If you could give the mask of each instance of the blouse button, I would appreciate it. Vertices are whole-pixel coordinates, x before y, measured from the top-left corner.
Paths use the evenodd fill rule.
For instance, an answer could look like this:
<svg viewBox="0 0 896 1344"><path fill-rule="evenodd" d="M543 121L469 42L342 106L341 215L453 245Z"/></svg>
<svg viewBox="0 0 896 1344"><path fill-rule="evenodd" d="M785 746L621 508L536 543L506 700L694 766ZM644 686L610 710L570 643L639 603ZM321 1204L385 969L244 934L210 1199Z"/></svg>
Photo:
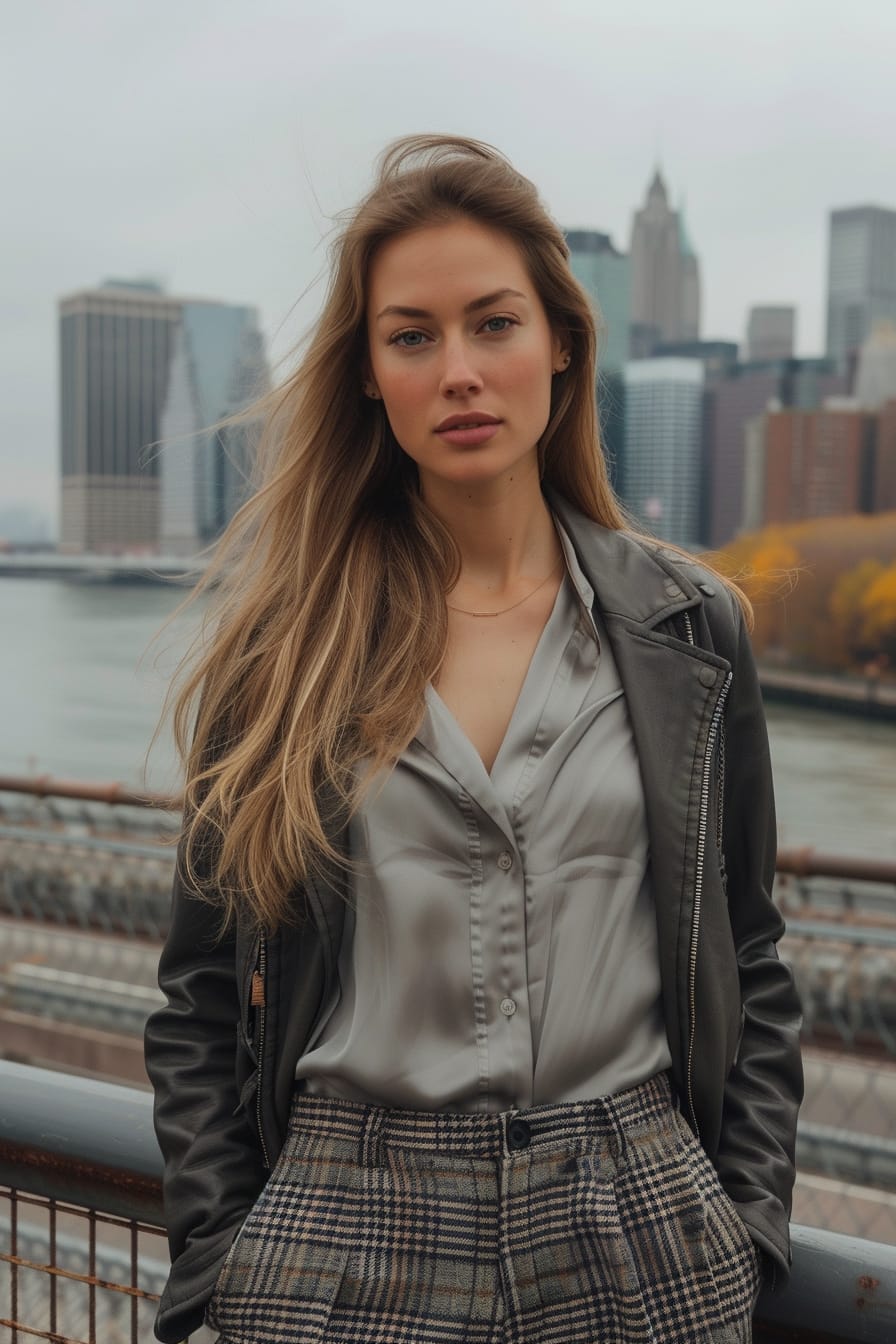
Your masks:
<svg viewBox="0 0 896 1344"><path fill-rule="evenodd" d="M499 855L497 860L498 866L502 871L509 871L512 866L513 860L512 854L507 851L502 851Z"/></svg>
<svg viewBox="0 0 896 1344"><path fill-rule="evenodd" d="M517 1005L513 999L509 997L505 997L500 1004L500 1009L503 1014L509 1018L514 1015L517 1009Z"/></svg>

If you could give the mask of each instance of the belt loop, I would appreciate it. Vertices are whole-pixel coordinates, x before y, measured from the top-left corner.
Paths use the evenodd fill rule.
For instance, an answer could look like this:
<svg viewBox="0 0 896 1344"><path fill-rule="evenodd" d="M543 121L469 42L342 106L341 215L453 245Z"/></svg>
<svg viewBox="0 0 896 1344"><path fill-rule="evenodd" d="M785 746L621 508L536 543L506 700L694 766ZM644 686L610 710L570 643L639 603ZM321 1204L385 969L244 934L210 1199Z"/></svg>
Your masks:
<svg viewBox="0 0 896 1344"><path fill-rule="evenodd" d="M362 1133L359 1146L359 1165L373 1167L379 1167L383 1166L382 1139L382 1126L385 1112L383 1108L366 1104Z"/></svg>
<svg viewBox="0 0 896 1344"><path fill-rule="evenodd" d="M502 1147L502 1157L506 1159L512 1156L508 1140L508 1127L515 1116L519 1114L519 1108L512 1108L508 1111L503 1113L500 1118L500 1127Z"/></svg>
<svg viewBox="0 0 896 1344"><path fill-rule="evenodd" d="M617 1171L623 1170L628 1164L628 1150L627 1137L620 1117L619 1110L611 1096L608 1100L608 1117L612 1129L611 1150L614 1163Z"/></svg>

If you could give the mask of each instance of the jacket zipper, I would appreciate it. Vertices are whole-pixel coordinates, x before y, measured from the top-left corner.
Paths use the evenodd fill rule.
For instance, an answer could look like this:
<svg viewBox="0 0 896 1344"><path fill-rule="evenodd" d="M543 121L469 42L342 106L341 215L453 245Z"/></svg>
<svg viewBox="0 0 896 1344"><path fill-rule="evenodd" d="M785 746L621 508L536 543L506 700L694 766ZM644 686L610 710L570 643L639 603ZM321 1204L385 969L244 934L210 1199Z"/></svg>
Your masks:
<svg viewBox="0 0 896 1344"><path fill-rule="evenodd" d="M250 999L250 1004L258 1013L257 1055L258 1053L256 1104L256 1120L260 1144L265 1168L270 1169L271 1164L263 1130L262 1110L264 1045L266 1018L266 972L267 950L264 932L259 935L259 946L257 967L252 976Z"/></svg>
<svg viewBox="0 0 896 1344"><path fill-rule="evenodd" d="M704 759L698 830L697 862L689 958L688 1002L689 1018L689 1034L686 1076L687 1099L695 1134L699 1135L693 1096L693 1065L696 1024L696 972L706 839L708 820L712 753L717 735L722 731L721 750L724 733L721 722L726 698L734 675L729 670L715 708L710 726ZM721 845L723 769L723 763L720 767L719 804L717 816L717 837ZM696 646L690 616L686 611L684 617L689 643Z"/></svg>

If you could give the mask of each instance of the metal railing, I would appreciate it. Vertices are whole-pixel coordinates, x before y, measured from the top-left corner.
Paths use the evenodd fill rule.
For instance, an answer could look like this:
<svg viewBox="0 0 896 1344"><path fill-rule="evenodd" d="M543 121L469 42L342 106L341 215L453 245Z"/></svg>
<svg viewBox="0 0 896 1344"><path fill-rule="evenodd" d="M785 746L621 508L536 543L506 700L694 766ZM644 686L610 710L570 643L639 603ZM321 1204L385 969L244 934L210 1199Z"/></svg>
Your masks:
<svg viewBox="0 0 896 1344"><path fill-rule="evenodd" d="M8 1217L0 1226L0 1262L6 1274L0 1285L0 1325L10 1331L13 1344L37 1338L63 1344L139 1344L152 1338L151 1324L166 1268L160 1179L162 1163L152 1129L151 1096L135 1090L0 1061L0 1199L7 1203ZM779 1293L763 1292L757 1309L754 1333L755 1344L786 1339L801 1344L891 1344L896 1337L896 1248L799 1226L793 1228L794 1259L790 1284ZM191 1337L195 1344L208 1334L202 1331Z"/></svg>

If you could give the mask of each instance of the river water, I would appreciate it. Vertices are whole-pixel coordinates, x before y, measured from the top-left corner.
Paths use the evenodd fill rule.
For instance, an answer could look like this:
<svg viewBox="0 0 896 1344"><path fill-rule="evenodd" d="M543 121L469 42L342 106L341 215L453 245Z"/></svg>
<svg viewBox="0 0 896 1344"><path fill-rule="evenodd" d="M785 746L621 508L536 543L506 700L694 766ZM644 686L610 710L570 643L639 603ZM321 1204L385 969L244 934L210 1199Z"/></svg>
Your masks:
<svg viewBox="0 0 896 1344"><path fill-rule="evenodd" d="M58 579L4 579L0 581L0 773L37 773L93 781L119 781L166 791L177 787L177 768L169 733L162 732L147 762L146 754L159 717L169 676L198 630L201 606L176 617L153 644L154 638L185 594L173 587L78 584ZM825 852L892 858L896 849L896 725L790 706L770 705L767 710L782 847L810 846Z"/></svg>

